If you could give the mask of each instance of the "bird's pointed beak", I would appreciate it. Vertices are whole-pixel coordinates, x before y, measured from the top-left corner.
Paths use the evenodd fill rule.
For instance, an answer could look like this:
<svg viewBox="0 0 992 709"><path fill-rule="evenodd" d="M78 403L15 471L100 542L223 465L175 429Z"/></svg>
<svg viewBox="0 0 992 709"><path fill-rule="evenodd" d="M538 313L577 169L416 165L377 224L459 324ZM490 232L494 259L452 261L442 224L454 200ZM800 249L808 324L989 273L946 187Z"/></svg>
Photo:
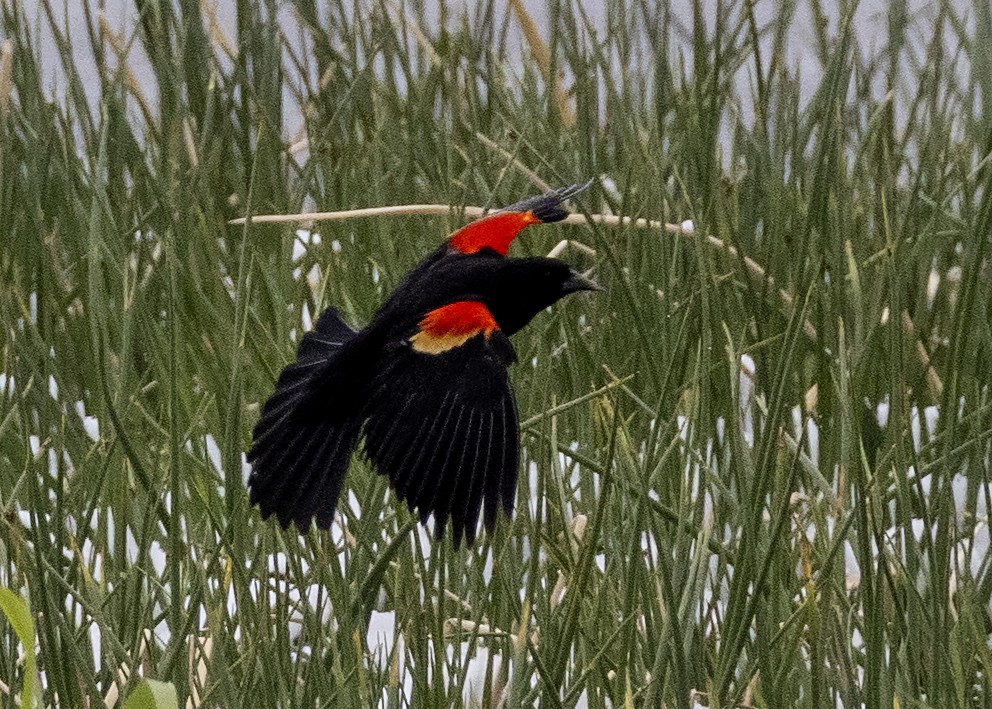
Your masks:
<svg viewBox="0 0 992 709"><path fill-rule="evenodd" d="M569 293L581 291L601 291L605 290L602 286L595 281L577 272L572 272L571 276L563 283L564 292Z"/></svg>

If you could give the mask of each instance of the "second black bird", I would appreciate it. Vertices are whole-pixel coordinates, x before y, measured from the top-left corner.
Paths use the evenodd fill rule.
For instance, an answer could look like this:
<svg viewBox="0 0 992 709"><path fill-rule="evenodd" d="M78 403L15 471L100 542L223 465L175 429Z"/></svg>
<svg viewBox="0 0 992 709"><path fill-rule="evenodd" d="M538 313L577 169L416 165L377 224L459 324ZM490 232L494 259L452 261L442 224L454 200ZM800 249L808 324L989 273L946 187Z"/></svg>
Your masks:
<svg viewBox="0 0 992 709"><path fill-rule="evenodd" d="M265 518L274 514L284 529L293 523L304 533L314 521L319 528L330 527L353 450L364 435L364 450L375 469L388 477L397 494L426 521L433 513L438 538L451 521L454 544L474 540L480 513L487 531L492 532L499 508L512 512L519 464L519 420L506 368L517 359L508 337L523 327L538 313L569 293L599 287L554 258L505 258L511 240L527 225L561 220L567 214L560 204L578 190L575 186L524 201L476 221L458 231L407 275L365 328L357 332L344 323L335 309L328 308L298 346L296 361L284 368L255 428L248 459L253 469L249 478L250 497Z"/></svg>

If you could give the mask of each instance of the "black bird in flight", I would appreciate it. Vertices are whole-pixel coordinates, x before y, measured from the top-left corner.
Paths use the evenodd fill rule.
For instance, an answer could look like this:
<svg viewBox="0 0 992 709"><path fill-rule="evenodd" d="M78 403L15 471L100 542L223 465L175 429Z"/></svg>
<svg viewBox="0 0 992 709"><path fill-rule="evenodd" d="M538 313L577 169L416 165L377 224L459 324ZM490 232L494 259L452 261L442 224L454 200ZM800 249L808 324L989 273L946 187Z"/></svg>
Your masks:
<svg viewBox="0 0 992 709"><path fill-rule="evenodd" d="M539 312L571 292L600 289L598 285L555 258L506 258L511 241L526 226L563 220L568 214L561 204L585 186L571 186L524 200L470 223L452 235L408 274L360 332L348 326L333 307L323 311L313 330L302 337L294 362L284 368L253 432L253 444L247 456L252 468L248 483L251 503L259 505L263 519L274 514L284 529L294 522L302 534L315 522L318 528L329 529L353 450L364 435L364 451L375 470L388 477L399 498L418 511L423 523L433 514L438 539L450 519L454 544L473 543L481 510L487 532L492 532L500 506L508 516L513 508L519 461L519 419L506 368L517 359L509 339Z"/></svg>

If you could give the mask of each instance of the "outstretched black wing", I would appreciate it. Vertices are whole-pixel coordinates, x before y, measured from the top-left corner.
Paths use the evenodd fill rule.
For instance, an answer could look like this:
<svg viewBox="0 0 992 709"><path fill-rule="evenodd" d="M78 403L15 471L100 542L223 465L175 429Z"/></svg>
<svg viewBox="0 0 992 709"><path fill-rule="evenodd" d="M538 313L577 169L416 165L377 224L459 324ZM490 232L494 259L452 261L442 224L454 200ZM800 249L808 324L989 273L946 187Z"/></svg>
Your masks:
<svg viewBox="0 0 992 709"><path fill-rule="evenodd" d="M508 516L513 510L519 459L519 426L516 405L506 369L516 358L508 339L497 329L488 332L466 333L456 336L399 343L386 368L379 375L369 404L365 432L365 451L375 468L390 479L399 498L406 501L411 511L416 507L423 522L433 513L437 538L441 538L450 519L456 548L463 538L473 543L482 506L487 533L492 531L500 506Z"/></svg>
<svg viewBox="0 0 992 709"><path fill-rule="evenodd" d="M591 185L591 181L583 185L574 185L522 200L507 207L500 209L469 223L452 234L441 248L425 260L425 263L435 263L450 250L467 254L476 253L488 249L505 256L511 243L521 230L532 224L556 222L565 219L569 213L562 203Z"/></svg>
<svg viewBox="0 0 992 709"><path fill-rule="evenodd" d="M273 394L264 404L261 416L253 432L253 444L247 458L253 468L248 481L251 503L259 505L263 519L274 514L284 529L294 522L301 533L308 532L312 519L321 528L330 528L344 477L361 428L361 420L358 412L337 402L333 390L322 394L319 401L310 401L322 371L334 364L340 349L357 334L341 320L336 310L330 308L322 314L313 331L304 335L297 351L297 359L282 371Z"/></svg>

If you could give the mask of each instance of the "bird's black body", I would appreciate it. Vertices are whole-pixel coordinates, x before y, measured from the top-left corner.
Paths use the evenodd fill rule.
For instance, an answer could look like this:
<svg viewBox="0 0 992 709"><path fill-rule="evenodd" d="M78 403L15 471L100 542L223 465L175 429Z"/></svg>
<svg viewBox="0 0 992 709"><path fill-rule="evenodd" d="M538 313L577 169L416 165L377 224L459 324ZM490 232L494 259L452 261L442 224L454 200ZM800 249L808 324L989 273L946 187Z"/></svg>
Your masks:
<svg viewBox="0 0 992 709"><path fill-rule="evenodd" d="M264 517L274 514L284 528L293 523L305 533L313 520L321 528L329 528L353 450L363 436L365 453L378 472L388 476L398 496L426 520L433 513L439 537L450 519L456 546L463 536L472 542L481 511L487 530L492 530L498 509L512 511L519 460L519 422L506 368L516 359L509 338L542 310L569 293L597 287L558 260L543 258L511 259L502 255L516 231L530 224L564 218L559 201L575 192L563 190L527 200L460 230L409 273L360 332L348 327L333 308L326 310L298 347L296 361L285 368L254 430L249 483L252 502L258 504Z"/></svg>

